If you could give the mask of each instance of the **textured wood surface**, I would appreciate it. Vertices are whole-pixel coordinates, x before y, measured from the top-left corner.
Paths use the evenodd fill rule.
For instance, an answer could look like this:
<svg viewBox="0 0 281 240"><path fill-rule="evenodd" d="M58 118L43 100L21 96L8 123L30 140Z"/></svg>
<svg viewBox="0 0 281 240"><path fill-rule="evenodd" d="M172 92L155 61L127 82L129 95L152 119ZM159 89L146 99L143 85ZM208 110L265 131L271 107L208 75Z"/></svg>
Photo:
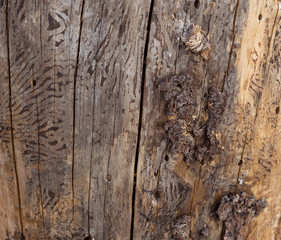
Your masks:
<svg viewBox="0 0 281 240"><path fill-rule="evenodd" d="M0 120L1 124L0 131L1 140L0 149L0 196L1 194L0 203L0 218L2 223L0 227L0 235L11 239L12 237L19 238L22 232L22 227L19 199L19 195L17 171L17 166L14 160L13 144L12 139L11 117L10 84L10 72L8 71L10 63L8 58L9 50L7 47L7 32L5 31L6 27L6 18L7 4L3 2L0 9L0 20L3 26L0 32L0 59L1 92L0 109Z"/></svg>
<svg viewBox="0 0 281 240"><path fill-rule="evenodd" d="M96 1L82 0L15 1L1 0L0 5L0 61L0 142L0 239L88 239L89 235L96 240L119 239L172 239L173 228L177 219L186 214L190 220L190 239L202 239L201 230L207 227L209 231L208 240L223 239L224 229L215 212L223 195L242 191L268 201L268 207L249 225L241 230L242 239L281 239L280 170L280 74L280 39L281 25L277 0L228 0L182 0L164 1L100 0ZM186 162L181 154L171 154L167 135L163 127L166 121L165 102L159 87L160 81L177 74L189 74L195 81L193 89L196 102L195 115L199 122L204 120L209 87L215 87L227 93L227 105L217 131L221 134L223 150L214 157L214 161ZM202 28L202 33L209 39L211 46L210 57L206 61L198 54L187 51L179 40L179 21L189 21Z"/></svg>
<svg viewBox="0 0 281 240"><path fill-rule="evenodd" d="M208 239L221 239L223 235L222 225L216 218L215 211L223 194L233 193L243 190L260 198L265 196L262 191L258 192L251 189L251 185L246 182L238 187L238 183L243 180L240 176L247 165L245 157L245 152L249 133L259 136L259 128L254 128L254 121L261 105L260 97L264 88L262 84L266 81L265 68L272 69L271 64L277 64L275 59L270 64L268 56L273 50L272 45L274 29L278 9L278 5L276 1L242 1L201 1L201 4L195 6L194 1L159 2L155 1L152 18L149 43L145 86L144 91L144 103L140 155L139 159L136 205L136 212L134 237L145 239L170 239L173 226L176 219L183 215L191 215L192 219L191 230L193 239L199 239L201 230L206 226L210 229ZM165 122L165 103L159 89L159 82L166 78L181 73L187 73L192 75L200 88L195 89L198 106L196 115L202 118L203 112L206 102L204 96L211 85L219 88L227 93L227 105L224 116L219 128L224 149L221 154L217 156L212 164L201 164L194 162L188 164L184 162L181 155L172 158L167 150L167 139L163 126ZM173 35L173 17L183 11L184 16L200 26L207 35L211 43L212 47L209 61L204 62L199 55L188 53L180 47L176 39ZM275 218L275 225L264 214L258 218L263 223L264 230L246 228L243 239L274 239L278 220ZM264 190L264 179L260 178L255 184ZM276 86L267 88L267 92L278 91ZM255 162L256 166L260 165L257 154ZM252 181L259 176L252 175L249 179ZM266 227L272 234L267 236ZM274 203L280 199L275 196ZM268 175L268 181L274 177ZM260 117L265 119L266 113ZM272 135L266 135L271 139ZM268 141L267 147L271 146Z"/></svg>
<svg viewBox="0 0 281 240"><path fill-rule="evenodd" d="M138 130L142 67L149 1L139 1L100 1L96 3L92 1L86 1L84 7L83 22L77 79L75 116L74 177L74 191L77 201L75 213L80 221L85 223L83 227L96 239L130 239L134 169Z"/></svg>

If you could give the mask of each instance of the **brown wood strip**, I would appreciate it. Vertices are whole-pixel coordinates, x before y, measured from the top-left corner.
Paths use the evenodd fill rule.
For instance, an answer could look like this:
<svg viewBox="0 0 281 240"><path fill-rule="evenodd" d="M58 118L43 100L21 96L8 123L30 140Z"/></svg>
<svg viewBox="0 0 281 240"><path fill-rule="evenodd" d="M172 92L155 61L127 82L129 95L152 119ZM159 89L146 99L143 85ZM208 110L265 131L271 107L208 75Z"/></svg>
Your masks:
<svg viewBox="0 0 281 240"><path fill-rule="evenodd" d="M0 236L4 239L21 239L22 227L20 208L19 190L17 180L17 164L16 164L13 152L13 144L11 123L10 98L10 85L9 78L10 74L9 67L10 66L9 59L8 39L7 36L9 33L7 28L8 18L7 2L2 1L0 8L0 22L3 24L0 32L0 74L1 78L0 99L0 197L0 217L1 221L0 230Z"/></svg>

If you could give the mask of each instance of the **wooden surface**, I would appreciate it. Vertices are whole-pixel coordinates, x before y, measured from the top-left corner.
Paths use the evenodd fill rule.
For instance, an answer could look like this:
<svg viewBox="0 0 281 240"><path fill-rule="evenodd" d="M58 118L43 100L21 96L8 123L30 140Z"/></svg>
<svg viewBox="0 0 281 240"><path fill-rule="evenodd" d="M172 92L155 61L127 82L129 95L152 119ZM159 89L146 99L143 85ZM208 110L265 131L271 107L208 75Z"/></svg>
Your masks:
<svg viewBox="0 0 281 240"><path fill-rule="evenodd" d="M1 0L0 5L0 74L1 78L0 125L0 239L82 239L91 235L95 240L120 239L171 239L174 223L180 216L187 215L191 217L191 239L202 239L201 231L205 226L210 230L207 239L223 239L223 224L219 222L215 212L223 195L242 191L268 201L268 207L248 226L242 229L242 239L279 239L281 224L280 182L281 178L280 149L280 40L281 25L277 0L245 0L217 1L207 0L141 1L119 0L93 1L83 0L15 1ZM196 118L203 121L207 100L206 95L209 87L215 87L227 93L227 105L217 131L221 134L223 150L210 162L185 162L181 154L170 154L169 142L163 126L166 120L164 99L159 87L160 81L177 74L189 74L195 79ZM201 27L211 44L210 59L205 61L200 55L186 50L179 41L177 24L179 20L191 22Z"/></svg>

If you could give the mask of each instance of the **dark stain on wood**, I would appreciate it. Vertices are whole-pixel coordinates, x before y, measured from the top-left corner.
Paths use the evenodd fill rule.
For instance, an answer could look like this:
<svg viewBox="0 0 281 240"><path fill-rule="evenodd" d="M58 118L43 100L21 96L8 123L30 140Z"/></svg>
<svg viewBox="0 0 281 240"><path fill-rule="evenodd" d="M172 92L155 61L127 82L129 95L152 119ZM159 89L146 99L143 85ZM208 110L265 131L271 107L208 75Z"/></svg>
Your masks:
<svg viewBox="0 0 281 240"><path fill-rule="evenodd" d="M54 30L59 28L60 26L59 22L55 20L53 16L49 13L48 16L48 21L49 25L47 29L48 30Z"/></svg>

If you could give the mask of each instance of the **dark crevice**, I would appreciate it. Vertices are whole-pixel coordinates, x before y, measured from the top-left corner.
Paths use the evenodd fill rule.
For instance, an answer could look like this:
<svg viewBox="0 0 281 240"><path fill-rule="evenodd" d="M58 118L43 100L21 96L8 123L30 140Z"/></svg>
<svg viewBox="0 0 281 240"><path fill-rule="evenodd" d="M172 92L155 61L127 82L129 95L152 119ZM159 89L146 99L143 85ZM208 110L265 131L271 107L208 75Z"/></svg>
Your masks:
<svg viewBox="0 0 281 240"><path fill-rule="evenodd" d="M197 10L200 6L200 0L195 0L194 5L194 6Z"/></svg>
<svg viewBox="0 0 281 240"><path fill-rule="evenodd" d="M237 193L239 182L239 178L241 171L241 169L243 165L243 159L246 146L247 142L248 129L246 132L244 141L243 146L242 152L240 160L238 164L239 168L238 166L238 171L236 181L235 195Z"/></svg>
<svg viewBox="0 0 281 240"><path fill-rule="evenodd" d="M156 209L155 214L155 225L159 224L158 223L158 217L159 209L158 200L159 200L161 196L160 197L159 184L161 177L161 168L163 159L162 158L160 162L159 169L157 171L157 183L156 188L155 195L154 195L157 202L155 209Z"/></svg>
<svg viewBox="0 0 281 240"><path fill-rule="evenodd" d="M90 202L91 196L91 191L92 181L92 177L93 159L92 161L93 155L94 137L94 126L95 106L95 99L96 81L94 81L93 94L93 106L92 110L93 116L92 124L91 143L91 149L90 162L89 177L88 194L88 230L88 235L90 236L90 226L91 220L90 222L91 217L90 210L91 204L90 206L91 200ZM94 79L96 79L96 70L94 74Z"/></svg>
<svg viewBox="0 0 281 240"><path fill-rule="evenodd" d="M229 56L228 64L227 69L225 73L221 90L222 91L224 90L224 86L229 73L230 66L232 54L233 54L234 45L236 36L235 31L236 21L238 9L239 4L239 0L237 0L234 16L233 24L232 35L233 35L232 44Z"/></svg>
<svg viewBox="0 0 281 240"><path fill-rule="evenodd" d="M92 240L93 239L91 235L87 235L82 239L85 240Z"/></svg>
<svg viewBox="0 0 281 240"><path fill-rule="evenodd" d="M76 60L74 76L73 91L73 123L72 142L72 206L73 216L74 214L74 172L75 144L75 126L76 106L76 85L78 69L79 65L80 45L81 41L81 37L83 21L83 15L85 0L83 0L82 3L81 9L80 20L79 32L77 49Z"/></svg>
<svg viewBox="0 0 281 240"><path fill-rule="evenodd" d="M36 104L36 110L37 128L37 152L38 156L37 163L37 169L39 185L40 204L41 208L42 216L42 220L44 235L44 239L48 239L46 237L45 217L44 213L43 198L43 194L41 182L40 165L40 130L39 132L40 127L39 112L38 105L38 101L37 97L35 98ZM32 74L33 80L31 81L35 81L33 72L32 70Z"/></svg>
<svg viewBox="0 0 281 240"><path fill-rule="evenodd" d="M134 225L135 207L136 189L137 177L137 173L139 154L140 149L141 133L142 126L143 110L143 99L145 82L146 68L146 64L148 52L148 48L150 35L150 32L152 17L154 2L154 0L151 0L148 18L147 22L146 37L144 49L143 65L141 81L141 86L140 103L139 120L138 131L137 142L135 159L134 168L133 184L132 201L131 225L130 238L130 240L134 239L133 238L134 230Z"/></svg>
<svg viewBox="0 0 281 240"><path fill-rule="evenodd" d="M19 208L20 226L22 234L23 236L23 225L22 214L21 197L19 184L18 169L15 152L14 134L13 127L13 121L12 102L11 79L10 64L10 58L9 39L9 32L8 13L8 0L6 0L5 3L5 14L6 34L6 38L7 58L7 62L8 82L9 99L8 103L9 105L10 125L10 131L11 137L12 151L13 161L15 172L16 183L18 199Z"/></svg>
<svg viewBox="0 0 281 240"><path fill-rule="evenodd" d="M275 113L278 114L280 113L280 107L278 105L275 110Z"/></svg>

